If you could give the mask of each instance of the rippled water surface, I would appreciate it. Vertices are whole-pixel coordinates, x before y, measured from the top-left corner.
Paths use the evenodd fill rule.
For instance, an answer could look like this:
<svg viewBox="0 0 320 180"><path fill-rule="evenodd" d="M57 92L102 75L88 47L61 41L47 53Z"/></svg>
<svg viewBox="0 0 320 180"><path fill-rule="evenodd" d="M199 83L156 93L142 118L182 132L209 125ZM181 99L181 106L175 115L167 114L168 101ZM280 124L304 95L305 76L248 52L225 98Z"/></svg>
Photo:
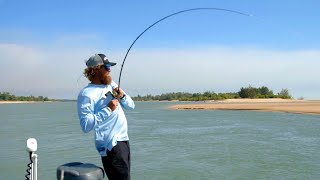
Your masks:
<svg viewBox="0 0 320 180"><path fill-rule="evenodd" d="M189 179L320 179L320 115L303 115L282 113L238 111L174 110L169 110L168 107L176 102L136 102L136 110L127 112L132 159L132 180ZM0 180L17 180L24 179L29 159L26 149L26 142L29 137L35 137L38 142L38 180L56 180L56 170L58 166L66 163L78 161L86 163L92 163L102 167L99 156L94 147L93 133L84 134L81 130L76 112L76 102L63 103L8 104L0 104L0 120L1 124L0 139L1 146L0 151L1 162L0 175Z"/></svg>

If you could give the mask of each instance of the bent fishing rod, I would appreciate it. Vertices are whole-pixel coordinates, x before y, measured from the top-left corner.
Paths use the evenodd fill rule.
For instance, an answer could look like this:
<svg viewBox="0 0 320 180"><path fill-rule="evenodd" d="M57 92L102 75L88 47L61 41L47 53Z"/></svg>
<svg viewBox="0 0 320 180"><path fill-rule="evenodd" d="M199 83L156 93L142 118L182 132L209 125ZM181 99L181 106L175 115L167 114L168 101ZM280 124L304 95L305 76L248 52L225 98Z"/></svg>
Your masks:
<svg viewBox="0 0 320 180"><path fill-rule="evenodd" d="M147 31L154 26L162 21L171 17L179 14L184 13L191 11L205 10L209 10L222 11L233 13L240 15L247 16L251 16L251 15L241 12L233 10L220 8L190 8L192 9L187 9L176 12L166 16L160 19L149 26L142 32L140 33L132 43L126 53L122 63L120 73L119 75L118 88L120 88L121 78L123 68L127 57L131 49L138 39Z"/></svg>

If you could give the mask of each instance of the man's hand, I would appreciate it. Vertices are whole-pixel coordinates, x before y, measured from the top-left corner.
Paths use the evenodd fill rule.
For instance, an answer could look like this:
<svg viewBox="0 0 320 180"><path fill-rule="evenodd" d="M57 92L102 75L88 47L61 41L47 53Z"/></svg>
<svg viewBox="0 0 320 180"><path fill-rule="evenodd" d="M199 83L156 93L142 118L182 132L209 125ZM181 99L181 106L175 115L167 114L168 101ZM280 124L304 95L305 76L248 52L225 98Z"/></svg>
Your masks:
<svg viewBox="0 0 320 180"><path fill-rule="evenodd" d="M113 111L118 107L119 103L118 99L114 99L111 101L110 102L108 105L109 108Z"/></svg>
<svg viewBox="0 0 320 180"><path fill-rule="evenodd" d="M124 96L124 93L122 89L117 87L113 90L117 92L115 98L120 99Z"/></svg>

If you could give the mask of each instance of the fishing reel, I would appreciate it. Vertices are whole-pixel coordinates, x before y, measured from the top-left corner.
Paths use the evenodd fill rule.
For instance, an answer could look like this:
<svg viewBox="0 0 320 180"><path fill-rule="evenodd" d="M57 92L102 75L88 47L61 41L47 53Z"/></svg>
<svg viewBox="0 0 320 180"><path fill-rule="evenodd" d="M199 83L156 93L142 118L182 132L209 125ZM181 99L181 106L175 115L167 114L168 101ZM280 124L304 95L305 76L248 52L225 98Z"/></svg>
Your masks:
<svg viewBox="0 0 320 180"><path fill-rule="evenodd" d="M118 93L119 94L117 90L113 89L113 92L112 90L113 97L118 97Z"/></svg>
<svg viewBox="0 0 320 180"><path fill-rule="evenodd" d="M113 91L109 91L104 95L106 96L111 95L115 100L117 98L119 93L118 92L116 89L111 90Z"/></svg>

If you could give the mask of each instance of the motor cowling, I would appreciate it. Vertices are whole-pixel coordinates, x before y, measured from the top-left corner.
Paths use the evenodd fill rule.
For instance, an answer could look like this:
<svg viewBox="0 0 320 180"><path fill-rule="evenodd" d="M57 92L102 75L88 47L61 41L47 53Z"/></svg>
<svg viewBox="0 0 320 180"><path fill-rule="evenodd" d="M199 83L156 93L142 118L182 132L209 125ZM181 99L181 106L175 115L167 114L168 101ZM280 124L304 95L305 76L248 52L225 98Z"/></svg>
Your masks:
<svg viewBox="0 0 320 180"><path fill-rule="evenodd" d="M104 172L103 168L97 166L93 164L88 163L74 162L70 162L72 163L67 163L59 166L57 169L57 180L102 180L104 177Z"/></svg>

